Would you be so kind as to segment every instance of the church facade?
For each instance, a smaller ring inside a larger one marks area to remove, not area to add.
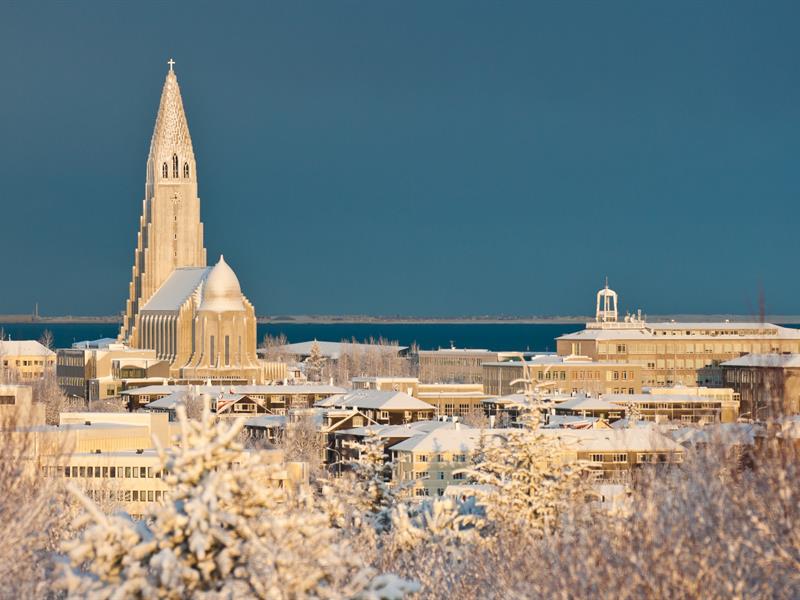
[[[238,278],[222,256],[213,268],[207,266],[198,193],[196,163],[190,134],[176,75],[171,61],[163,89],[147,161],[145,195],[136,243],[129,293],[119,339],[131,347],[155,350],[158,358],[170,362],[170,377],[186,381],[243,382],[264,383],[264,369],[256,354],[256,320],[254,307],[242,293]]]

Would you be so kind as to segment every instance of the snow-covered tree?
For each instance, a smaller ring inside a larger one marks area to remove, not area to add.
[[[270,484],[277,467],[262,460],[260,453],[245,453],[236,440],[243,423],[240,419],[232,427],[214,420],[207,404],[200,421],[189,421],[182,406],[178,408],[181,427],[180,444],[171,450],[159,449],[170,493],[164,503],[152,507],[145,521],[135,521],[125,514],[105,515],[75,488],[87,510],[80,523],[83,528],[78,537],[65,545],[68,561],[62,583],[71,597],[104,599],[117,598],[365,598],[400,598],[415,585],[388,575],[379,575],[350,550],[344,533],[329,527],[327,515],[318,509],[313,498],[302,490],[295,493]]]
[[[486,525],[485,512],[484,508],[478,504],[474,495],[464,499],[449,496],[424,501],[420,503],[400,504],[392,512],[392,541],[395,548],[407,550],[415,548],[422,544],[437,544],[451,551],[455,551],[467,544],[473,543]]]
[[[361,442],[352,442],[352,448],[358,452],[358,458],[346,462],[346,469],[341,476],[327,481],[323,488],[323,497],[326,503],[326,510],[330,514],[332,523],[339,527],[358,527],[363,524],[371,525],[378,534],[389,529],[392,521],[391,512],[397,502],[397,490],[390,485],[392,462],[385,459],[384,441],[376,436],[370,435]]]
[[[316,339],[314,339],[311,345],[308,358],[306,360],[306,373],[309,381],[320,381],[322,376],[325,358],[322,354],[320,346]]]
[[[582,464],[563,462],[561,443],[557,436],[543,434],[529,425],[519,430],[507,432],[501,436],[493,436],[482,450],[482,460],[470,468],[463,470],[473,482],[480,485],[475,492],[481,504],[486,507],[488,517],[491,521],[519,525],[542,533],[554,529],[559,514],[568,507],[579,486]],[[538,425],[538,411],[522,420],[528,424]]]

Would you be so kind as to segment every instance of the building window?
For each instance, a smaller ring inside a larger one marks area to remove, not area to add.
[[[177,179],[179,175],[178,170],[178,158],[176,154],[174,154],[173,157],[173,177]]]
[[[184,178],[189,178],[189,167],[188,163],[184,163],[184,165],[183,174]]]
[[[162,174],[163,178],[168,178],[168,166],[166,162],[164,162],[162,166]]]

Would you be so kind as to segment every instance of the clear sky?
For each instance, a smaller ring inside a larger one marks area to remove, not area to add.
[[[587,314],[606,274],[625,307],[655,313],[757,312],[759,288],[764,290],[768,312],[799,314],[800,198],[800,2],[629,1],[625,2],[332,2],[248,3],[2,3],[0,12],[0,313],[29,312],[37,300],[44,314],[112,314],[124,308],[144,190],[145,162],[168,58],[174,56],[198,163],[200,194],[209,260],[224,252],[259,314],[348,313],[427,315],[504,314]]]

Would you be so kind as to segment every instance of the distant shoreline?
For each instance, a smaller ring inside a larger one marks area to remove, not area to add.
[[[256,317],[259,324],[412,324],[540,324],[582,324],[594,320],[588,316],[521,316],[517,317],[495,316],[455,317],[407,317],[397,316],[389,317],[361,315],[282,315],[273,317]],[[16,315],[0,315],[0,324],[45,324],[49,323],[58,324],[119,324],[123,320],[118,316],[39,316],[14,314]],[[756,322],[760,318],[747,315],[716,314],[712,315],[685,315],[649,315],[647,321],[652,322],[676,321],[683,322],[722,322],[726,320],[733,322]],[[800,315],[766,315],[764,321],[771,323],[800,323]]]

